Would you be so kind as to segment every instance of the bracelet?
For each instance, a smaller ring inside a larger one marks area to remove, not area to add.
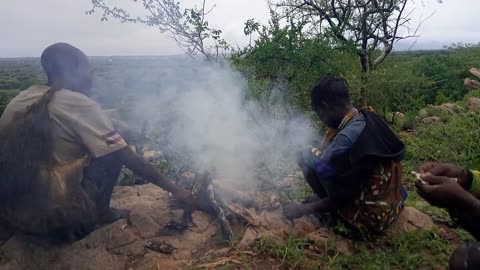
[[[480,171],[473,170],[469,170],[470,173],[472,178],[471,185],[469,192],[473,194],[477,194],[480,195]]]

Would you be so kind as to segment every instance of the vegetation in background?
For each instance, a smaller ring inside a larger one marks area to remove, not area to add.
[[[369,97],[367,84],[369,73],[382,64],[392,51],[396,42],[416,35],[416,26],[411,25],[411,14],[409,10],[414,1],[406,0],[387,1],[385,0],[364,2],[344,0],[333,1],[323,0],[279,0],[271,2],[271,6],[276,8],[290,24],[299,24],[308,26],[305,34],[311,37],[318,37],[331,38],[334,45],[345,51],[349,51],[355,54],[360,63],[361,71],[360,103],[364,106],[368,105]]]

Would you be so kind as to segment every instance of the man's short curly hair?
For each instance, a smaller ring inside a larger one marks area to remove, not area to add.
[[[67,79],[67,76],[72,76],[79,69],[82,64],[84,64],[87,57],[81,50],[69,44],[65,43],[57,43],[50,46],[45,49],[41,56],[41,64],[47,76],[49,82],[60,80]]]
[[[313,110],[317,111],[322,103],[323,102],[330,105],[347,105],[351,102],[349,94],[349,86],[346,80],[339,76],[333,75],[327,75],[316,83],[311,92],[311,105]]]

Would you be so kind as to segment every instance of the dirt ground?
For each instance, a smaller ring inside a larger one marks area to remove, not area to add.
[[[313,256],[327,252],[328,245],[333,241],[338,251],[347,255],[352,253],[352,242],[334,234],[325,228],[313,217],[306,217],[293,221],[283,219],[281,206],[266,195],[262,196],[265,202],[249,208],[236,204],[229,204],[229,208],[245,217],[248,222],[234,225],[235,239],[225,242],[217,222],[212,217],[202,212],[194,212],[193,217],[193,226],[186,231],[167,236],[160,236],[159,231],[173,220],[180,220],[183,210],[172,210],[169,194],[152,185],[144,185],[129,187],[116,187],[111,206],[131,210],[130,220],[120,220],[112,224],[99,228],[83,239],[72,244],[58,245],[50,244],[43,240],[25,236],[16,235],[0,246],[0,270],[15,270],[19,269],[32,270],[49,269],[56,270],[73,269],[77,270],[110,269],[115,270],[122,269],[131,270],[156,269],[220,269],[225,265],[235,265],[235,269],[245,269],[241,266],[246,262],[258,269],[284,269],[281,261],[259,256],[252,247],[253,243],[259,239],[268,239],[270,243],[285,244],[292,234],[309,240],[309,247],[307,253]],[[430,230],[434,224],[431,218],[413,208],[407,208],[401,218],[393,226],[391,234],[420,229]]]

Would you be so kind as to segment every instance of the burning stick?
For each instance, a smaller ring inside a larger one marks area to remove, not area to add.
[[[222,203],[216,196],[215,191],[213,184],[211,175],[207,173],[199,176],[193,188],[193,193],[199,203],[202,210],[214,215],[221,228],[223,233],[225,237],[229,240],[233,239],[233,231],[228,221],[227,217],[232,214]]]
[[[192,192],[198,205],[199,209],[215,217],[225,237],[230,240],[233,239],[233,231],[227,218],[235,214],[226,207],[216,195],[211,174],[207,173],[196,176],[195,182],[193,185]],[[188,209],[185,209],[181,222],[171,221],[165,227],[160,230],[158,234],[162,236],[171,235],[176,232],[181,232],[186,230],[191,227],[192,221],[192,211]]]

